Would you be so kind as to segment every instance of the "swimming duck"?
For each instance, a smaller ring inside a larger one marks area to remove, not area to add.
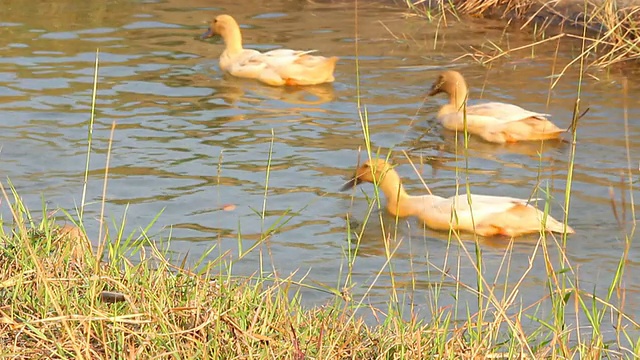
[[[434,195],[411,196],[405,190],[398,174],[389,163],[381,159],[375,159],[367,161],[357,169],[353,178],[343,186],[343,191],[353,187],[363,182],[377,183],[387,199],[386,209],[391,215],[401,217],[416,216],[429,228],[446,231],[450,229],[474,233],[483,236],[492,236],[503,235],[513,237],[530,233],[538,233],[542,230],[544,214],[525,199],[497,196],[471,194],[471,205],[469,205],[466,193],[447,198]],[[545,231],[549,232],[564,233],[565,225],[548,214],[544,227]],[[566,233],[574,233],[573,229],[567,225]]]
[[[495,102],[466,106],[467,128],[468,132],[480,137],[489,142],[496,143],[516,142],[520,141],[558,139],[567,129],[560,128],[547,119],[550,115],[532,112],[512,104]],[[436,117],[447,130],[464,131],[463,105],[467,99],[468,89],[463,77],[458,71],[446,71],[441,73],[433,84],[428,95],[433,96],[443,92],[449,96],[449,103],[441,107]]]
[[[312,85],[331,82],[335,81],[333,74],[338,57],[332,57],[314,56],[309,54],[315,51],[299,51],[287,49],[277,49],[262,53],[256,50],[243,48],[240,28],[234,18],[228,15],[219,15],[212,21],[208,30],[200,37],[204,39],[216,35],[221,35],[225,44],[225,48],[220,57],[220,68],[233,76],[256,79],[271,86],[294,85]]]

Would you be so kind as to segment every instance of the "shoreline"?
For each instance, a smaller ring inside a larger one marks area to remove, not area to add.
[[[581,38],[585,35],[586,44],[582,55],[593,56],[588,65],[599,67],[606,67],[613,64],[640,60],[640,0],[617,1],[613,0],[559,0],[554,2],[538,0],[453,0],[449,2],[439,1],[436,5],[425,0],[411,3],[407,0],[406,5],[415,12],[424,16],[434,17],[433,11],[437,11],[436,17],[458,16],[463,15],[482,18],[507,20],[508,24],[514,21],[521,22],[520,29],[535,29],[537,37],[542,39],[551,36],[570,33]],[[557,30],[545,33],[549,26],[558,26]]]

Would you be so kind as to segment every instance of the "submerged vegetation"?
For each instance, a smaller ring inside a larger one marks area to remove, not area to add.
[[[588,57],[587,63],[594,66],[601,67],[640,59],[640,1],[596,0],[576,0],[554,1],[532,0],[468,0],[438,1],[435,9],[428,7],[435,4],[428,0],[420,0],[416,1],[406,0],[407,4],[418,13],[432,17],[432,11],[436,9],[439,14],[435,16],[438,21],[446,24],[448,18],[464,15],[478,17],[496,17],[508,19],[509,23],[517,22],[520,29],[528,28],[535,31],[539,43],[566,37],[585,41],[586,46],[580,57]],[[496,48],[493,52],[482,55],[481,62],[488,63],[503,55],[512,51]],[[527,47],[513,50],[521,50]]]
[[[77,217],[68,214],[63,219],[70,224],[61,227],[47,215],[37,222],[13,188],[2,185],[2,205],[11,208],[11,219],[4,219],[0,234],[0,358],[121,358],[132,359],[165,358],[229,359],[233,358],[322,359],[569,359],[634,358],[640,351],[640,324],[624,310],[629,295],[624,284],[626,267],[636,224],[622,236],[619,264],[604,292],[583,288],[577,267],[570,262],[566,249],[567,237],[541,234],[530,246],[529,265],[512,283],[504,279],[514,277],[510,259],[516,243],[505,239],[498,273],[487,274],[481,239],[466,240],[453,231],[444,245],[457,260],[458,268],[449,268],[446,260],[426,258],[430,272],[412,274],[408,285],[397,280],[392,267],[398,245],[407,240],[383,225],[381,246],[386,262],[369,283],[354,283],[352,273],[359,259],[360,239],[380,200],[378,195],[368,200],[370,212],[360,229],[345,228],[343,269],[336,269],[336,286],[322,286],[298,277],[259,270],[252,276],[236,276],[232,270],[235,262],[251,252],[262,252],[265,241],[279,228],[268,228],[250,249],[239,249],[236,257],[226,253],[215,258],[215,244],[199,258],[174,258],[167,240],[148,236],[146,227],[137,235],[124,235],[124,221],[114,230],[107,232],[103,213],[99,219],[100,233],[91,246],[83,228],[83,197]],[[518,296],[536,260],[544,263],[546,272],[538,283],[540,297],[527,304]],[[384,275],[392,284],[385,307],[371,304],[369,292]],[[564,207],[569,209],[577,120],[581,112],[576,105]],[[317,307],[303,307],[305,293],[315,291],[330,295],[330,300]],[[382,156],[372,149],[366,111],[360,112],[367,157]],[[615,213],[634,210],[634,203],[611,201]],[[460,270],[462,264],[472,264],[476,277],[464,279]],[[539,189],[540,197],[552,202],[549,189]],[[90,155],[92,127],[91,120],[88,140],[87,163]],[[457,303],[454,307],[441,305],[445,297]],[[415,289],[427,290],[427,296],[415,296]],[[468,168],[459,168],[459,177],[467,176]],[[618,52],[609,54],[611,60],[619,58]],[[470,190],[461,185],[461,195]],[[356,286],[364,291],[354,296]]]

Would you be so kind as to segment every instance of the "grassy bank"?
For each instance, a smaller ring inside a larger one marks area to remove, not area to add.
[[[359,318],[352,318],[350,307],[338,300],[329,306],[315,309],[302,309],[299,304],[298,287],[292,280],[271,277],[235,278],[219,263],[191,264],[200,269],[196,274],[183,266],[176,266],[154,241],[142,237],[134,245],[125,239],[110,239],[103,263],[86,246],[87,242],[83,232],[72,226],[61,228],[46,220],[38,224],[26,223],[20,220],[13,223],[12,232],[0,234],[0,296],[3,305],[0,309],[0,358],[127,358],[131,359],[166,358],[204,359],[261,358],[374,358],[378,354],[407,354],[432,347],[434,339],[415,323],[391,323],[376,329],[368,329]],[[30,218],[28,214],[20,211],[22,205],[18,202],[13,204],[18,219]]]
[[[188,267],[178,259],[171,259],[156,241],[141,236],[136,239],[110,238],[103,257],[96,256],[82,230],[72,225],[61,227],[46,219],[35,223],[18,198],[6,197],[14,212],[13,224],[6,223],[0,239],[0,358],[147,359],[151,358],[274,359],[451,359],[574,358],[591,359],[632,357],[640,348],[637,338],[632,337],[635,325],[610,299],[602,299],[578,289],[562,274],[570,270],[552,271],[547,293],[537,303],[524,308],[515,300],[518,284],[509,295],[501,298],[499,289],[483,278],[478,279],[485,284],[481,289],[466,288],[462,283],[456,291],[477,293],[485,305],[480,310],[456,315],[452,309],[433,307],[434,318],[402,317],[399,308],[412,306],[391,299],[384,310],[365,305],[366,298],[352,299],[345,290],[324,306],[309,308],[301,307],[301,284],[291,279],[271,275],[239,278],[233,276],[226,261],[194,262]],[[591,319],[586,329],[566,325],[574,322],[563,315],[570,308]],[[554,311],[543,320],[534,308],[550,302]],[[374,312],[382,321],[376,325],[366,325],[361,315]],[[615,317],[618,327],[613,338],[604,325],[608,317]],[[433,297],[448,296],[441,284],[433,283]],[[523,328],[522,324],[532,320],[539,326]],[[560,285],[560,276],[568,282]]]
[[[564,36],[586,41],[586,46],[582,55],[587,58],[587,63],[594,66],[603,67],[619,63],[636,62],[640,59],[640,1],[592,0],[577,1],[567,0],[562,1],[524,0],[455,0],[448,2],[438,2],[436,7],[428,7],[436,4],[426,0],[411,1],[406,0],[407,5],[418,13],[432,17],[434,16],[445,23],[457,19],[462,15],[482,17],[502,18],[511,23],[514,19],[519,28],[534,31],[541,42],[552,37]],[[485,57],[491,61],[500,51]],[[554,30],[548,31],[549,25],[554,25]]]

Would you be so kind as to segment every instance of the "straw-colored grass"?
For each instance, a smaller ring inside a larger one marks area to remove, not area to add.
[[[0,357],[31,359],[36,358],[124,358],[135,359],[158,358],[229,358],[328,359],[419,358],[428,354],[457,359],[468,351],[463,327],[447,331],[448,321],[424,323],[416,319],[405,321],[397,314],[389,314],[388,320],[378,327],[367,326],[360,316],[354,316],[355,302],[339,298],[325,306],[307,309],[300,305],[299,284],[292,280],[273,277],[235,278],[225,271],[222,263],[194,264],[201,269],[197,273],[170,261],[155,241],[141,237],[134,242],[112,239],[111,244],[127,244],[124,249],[111,245],[106,255],[107,262],[99,263],[91,250],[86,248],[87,241],[82,229],[69,225],[60,228],[46,218],[37,225],[22,222],[31,217],[17,197],[13,202],[15,222],[10,232],[0,233],[0,287]],[[135,264],[123,253],[137,253]]]
[[[583,55],[589,58],[588,65],[604,67],[619,63],[637,60],[640,58],[640,1],[596,0],[572,1],[514,0],[454,0],[447,2],[436,2],[432,4],[429,0],[407,1],[407,5],[423,14],[429,14],[429,18],[433,18],[432,12],[426,10],[428,6],[437,4],[444,21],[452,15],[457,18],[461,15],[479,17],[497,17],[507,19],[511,22],[515,19],[519,22],[520,29],[528,28],[536,32],[540,40],[560,35],[571,37],[586,38],[587,46]],[[489,62],[493,60],[505,50],[501,50],[486,56]],[[549,32],[550,25],[557,25]],[[575,31],[568,31],[573,27]]]
[[[480,276],[481,290],[469,288],[460,281],[458,292],[477,292],[486,304],[477,312],[470,312],[454,322],[452,309],[437,307],[437,300],[430,304],[434,318],[402,317],[399,303],[391,298],[387,310],[362,305],[367,298],[352,298],[344,293],[323,306],[303,308],[300,290],[305,285],[291,279],[268,275],[249,277],[233,277],[221,259],[206,263],[196,262],[191,269],[162,249],[162,242],[143,237],[110,240],[102,263],[90,248],[82,230],[72,225],[60,227],[48,218],[36,223],[25,220],[32,218],[18,198],[5,194],[4,200],[11,202],[14,213],[13,225],[0,235],[0,357],[24,359],[42,358],[105,359],[193,358],[231,359],[235,358],[282,359],[511,359],[570,358],[599,359],[603,356],[631,358],[633,349],[604,344],[602,334],[585,332],[553,321],[539,319],[541,327],[525,328],[521,324],[538,316],[532,309],[556,298],[555,309],[573,308],[594,311],[594,316],[609,314],[619,317],[621,344],[625,342],[626,328],[632,321],[604,299],[600,299],[567,284],[564,293],[557,293],[557,283],[550,282],[551,296],[545,296],[536,304],[523,309],[516,300],[517,284],[507,298],[499,299],[500,290]],[[376,325],[366,324],[361,316],[374,313],[382,322]],[[448,296],[435,282],[432,296]],[[468,253],[469,261],[477,256]]]

